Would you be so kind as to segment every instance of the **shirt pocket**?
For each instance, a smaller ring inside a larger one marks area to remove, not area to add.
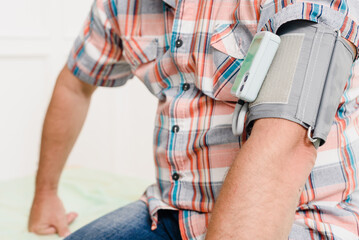
[[[137,69],[140,65],[147,63],[156,59],[157,55],[158,43],[158,39],[156,38],[150,37],[134,36],[130,36],[132,37],[127,37],[122,40],[123,44],[124,56],[133,69]]]
[[[214,70],[212,78],[213,84],[213,94],[215,99],[225,101],[236,102],[238,99],[231,94],[231,89],[239,70],[245,56],[245,52],[246,52],[243,48],[242,38],[239,37],[240,34],[243,34],[238,23],[232,24],[223,24],[216,27],[214,33],[211,38],[211,43],[213,58],[214,66]]]

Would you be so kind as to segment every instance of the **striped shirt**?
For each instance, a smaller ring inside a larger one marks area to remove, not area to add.
[[[68,59],[68,66],[75,76],[90,84],[112,87],[122,85],[134,76],[138,77],[159,101],[154,130],[154,160],[156,167],[156,184],[149,186],[143,197],[148,204],[154,230],[157,224],[157,210],[162,209],[179,209],[179,223],[182,239],[204,239],[211,212],[226,174],[246,138],[244,133],[240,138],[233,136],[231,128],[232,116],[236,99],[230,94],[230,90],[248,49],[253,36],[256,32],[264,30],[275,32],[283,23],[298,19],[304,19],[325,24],[335,30],[339,30],[343,37],[359,46],[359,1],[354,0],[96,0]],[[326,143],[319,149],[318,158],[302,193],[289,239],[359,239],[359,200],[357,164],[359,160],[359,63],[355,61]]]

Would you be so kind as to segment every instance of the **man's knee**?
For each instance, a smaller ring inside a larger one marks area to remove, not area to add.
[[[126,206],[112,212],[92,222],[78,230],[64,240],[78,240],[82,239],[91,240],[100,240],[104,239],[108,240],[117,239],[132,239],[130,240],[140,239],[141,232],[151,231],[150,227],[151,225],[151,221],[149,216],[147,207],[145,203],[141,201],[137,201]]]

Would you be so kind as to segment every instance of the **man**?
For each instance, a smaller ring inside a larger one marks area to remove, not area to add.
[[[85,119],[91,96],[97,86],[121,86],[135,74],[159,100],[154,139],[157,183],[148,188],[141,200],[122,208],[99,219],[69,236],[68,239],[281,239],[358,239],[359,219],[356,164],[359,154],[359,137],[358,104],[355,88],[359,83],[356,63],[349,76],[345,75],[346,88],[325,145],[317,151],[310,139],[310,131],[297,122],[273,116],[255,119],[251,122],[250,137],[245,132],[239,139],[232,134],[231,124],[234,107],[237,100],[230,93],[230,89],[241,65],[253,35],[258,31],[265,30],[275,32],[286,23],[295,20],[306,20],[318,22],[328,30],[340,32],[354,55],[359,40],[357,23],[353,20],[358,18],[356,1],[325,0],[321,1],[235,0],[212,1],[208,0],[96,0],[82,33],[77,39],[68,61],[57,81],[44,125],[40,161],[36,184],[36,191],[29,223],[29,230],[39,234],[57,233],[63,237],[69,234],[67,225],[77,217],[72,213],[66,215],[61,202],[57,195],[57,186],[61,171]]]

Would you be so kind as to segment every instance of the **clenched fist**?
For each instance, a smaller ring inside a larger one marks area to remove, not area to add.
[[[74,221],[77,216],[77,213],[73,212],[66,214],[64,207],[60,199],[56,193],[47,192],[45,193],[37,193],[34,198],[29,219],[28,226],[28,230],[36,234],[43,235],[53,234],[58,233],[59,236],[64,237],[68,236],[70,233],[68,225]]]

